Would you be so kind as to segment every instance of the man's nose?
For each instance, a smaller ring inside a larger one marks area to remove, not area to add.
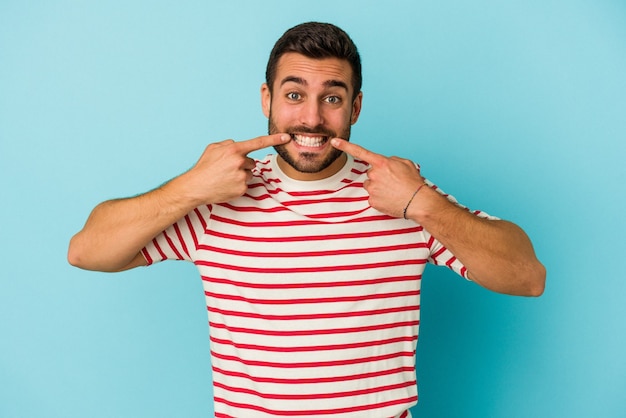
[[[323,124],[324,120],[322,112],[322,108],[319,102],[315,101],[308,101],[302,105],[300,116],[300,120],[301,124],[311,127],[319,126]]]

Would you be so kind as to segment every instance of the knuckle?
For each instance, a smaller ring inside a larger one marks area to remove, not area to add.
[[[234,140],[230,139],[226,139],[226,140],[221,141],[214,144],[212,145],[221,146],[225,146],[234,143]]]
[[[244,181],[246,180],[245,177],[238,183],[238,185],[235,189],[236,192],[239,196],[244,194],[247,190],[247,183]]]

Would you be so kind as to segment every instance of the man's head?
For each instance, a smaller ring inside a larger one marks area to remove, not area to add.
[[[269,121],[269,133],[283,132],[292,135],[292,141],[276,147],[279,166],[291,177],[303,180],[321,179],[336,173],[345,164],[345,155],[330,145],[330,139],[334,137],[349,139],[352,124],[356,122],[360,113],[362,97],[361,89],[361,67],[360,58],[355,45],[345,32],[333,25],[320,23],[305,23],[289,30],[278,40],[271,53],[266,72],[267,81],[261,89],[263,110]]]
[[[362,75],[360,55],[355,44],[345,31],[334,25],[326,23],[310,22],[298,25],[286,31],[283,35],[275,44],[270,54],[266,70],[266,82],[272,92],[279,60],[285,53],[294,52],[313,59],[335,58],[349,62],[353,74],[352,85],[355,100],[357,94],[361,91],[362,81]]]

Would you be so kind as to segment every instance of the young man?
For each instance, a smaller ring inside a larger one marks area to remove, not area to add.
[[[514,224],[463,208],[423,178],[413,161],[379,155],[349,142],[351,125],[357,122],[362,105],[360,57],[348,34],[330,24],[308,23],[289,29],[274,46],[268,64],[265,84],[261,87],[262,108],[269,121],[269,135],[241,142],[229,140],[209,145],[194,167],[154,191],[132,198],[104,202],[95,208],[83,229],[70,241],[69,262],[84,269],[119,271],[168,259],[194,261],[203,281],[209,317],[216,417],[336,416],[341,417],[405,417],[417,398],[414,357],[419,325],[420,281],[427,262],[445,266],[491,290],[508,294],[538,296],[544,291],[545,272],[524,232]],[[251,160],[246,154],[272,145],[278,153],[259,161]]]

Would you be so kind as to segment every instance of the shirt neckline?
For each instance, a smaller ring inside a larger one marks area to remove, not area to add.
[[[276,173],[276,177],[281,181],[281,188],[289,190],[310,190],[333,189],[338,185],[344,185],[342,180],[347,178],[354,164],[354,160],[352,156],[346,153],[347,158],[345,164],[338,172],[331,176],[320,180],[297,180],[290,177],[281,170],[277,162],[277,154],[270,155],[270,163],[272,171]]]

